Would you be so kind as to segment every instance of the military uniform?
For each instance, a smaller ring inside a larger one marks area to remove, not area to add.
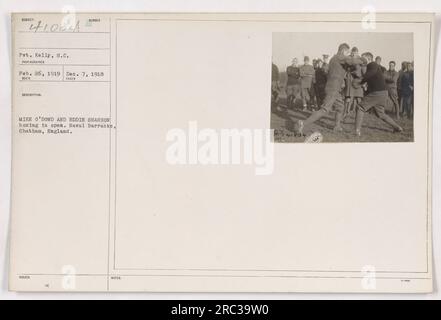
[[[400,111],[398,98],[397,85],[399,74],[397,71],[393,70],[389,70],[384,73],[385,77],[386,85],[388,92],[389,97],[393,104],[394,110],[396,114],[397,117],[399,117],[399,111]]]
[[[311,88],[314,81],[315,75],[315,71],[312,65],[306,64],[300,67],[301,86],[302,94],[302,98],[304,107],[308,106],[307,105],[311,100]]]
[[[319,106],[323,103],[326,94],[325,92],[325,88],[327,80],[327,73],[324,68],[323,65],[322,67],[318,67],[315,72],[315,88],[318,107]]]
[[[345,79],[345,96],[351,98],[361,98],[365,95],[363,89],[360,84],[362,79],[362,66],[359,64],[351,66],[348,66],[347,71],[347,75]]]
[[[273,63],[272,64],[272,78],[271,89],[272,99],[275,103],[278,99],[279,91],[279,70],[277,66]]]
[[[402,99],[403,109],[403,113],[406,113],[407,118],[411,118],[413,115],[413,92],[414,80],[413,71],[405,71],[402,75],[400,81],[400,90]]]
[[[295,100],[296,99],[301,99],[301,87],[300,72],[300,68],[295,66],[288,66],[286,70],[287,77],[286,90],[287,97],[288,101],[288,106],[292,106],[291,105]]]
[[[324,61],[327,60],[329,57],[329,55],[325,54],[323,54],[323,66],[322,64],[323,71],[327,74],[329,70],[329,63]]]
[[[361,59],[349,57],[342,54],[335,54],[331,59],[329,63],[329,67],[328,71],[327,82],[325,88],[325,92],[326,96],[322,105],[321,108],[327,111],[332,111],[332,109],[336,109],[336,111],[343,111],[344,106],[343,99],[343,92],[344,84],[346,73],[346,69],[348,65],[353,65],[356,63],[362,63]]]

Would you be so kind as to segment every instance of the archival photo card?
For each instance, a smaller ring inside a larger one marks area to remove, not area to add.
[[[17,13],[12,15],[12,152],[10,289],[16,291],[287,292],[432,292],[431,161],[434,17],[430,14],[378,14],[367,22],[364,14],[291,14]]]
[[[418,110],[418,106],[414,108],[414,46],[413,33],[340,32],[336,33],[324,32],[313,32],[293,33],[273,33],[272,45],[271,126],[274,131],[274,142],[375,142],[414,142],[414,109]]]

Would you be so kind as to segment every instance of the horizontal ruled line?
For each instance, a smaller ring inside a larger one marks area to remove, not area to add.
[[[23,33],[44,34],[110,34],[110,32],[99,31],[81,32],[75,32],[57,31],[40,31],[36,32],[34,31],[30,31],[20,30],[19,33]]]
[[[108,276],[113,277],[113,276],[128,277],[189,277],[208,278],[212,277],[225,278],[301,278],[324,279],[363,279],[367,277],[365,276],[305,276],[301,275],[297,276],[293,275],[225,275],[217,274],[213,275],[205,274],[207,275],[195,274],[108,274],[75,274],[75,276],[80,276],[89,277],[93,276],[100,277]],[[376,277],[376,279],[395,280],[433,280],[428,277]],[[67,274],[34,274],[30,273],[28,274],[20,274],[17,276],[54,276],[65,277]]]
[[[105,65],[99,64],[54,64],[36,63],[21,63],[18,65],[23,66],[93,66],[91,67],[98,66],[107,67],[111,66],[109,64]]]
[[[91,81],[77,80],[79,81],[71,80],[36,80],[19,80],[19,82],[56,82],[65,83],[86,82],[104,83],[110,83],[110,81]]]
[[[110,48],[59,48],[55,47],[51,48],[47,47],[22,47],[18,49],[21,50],[110,50]]]

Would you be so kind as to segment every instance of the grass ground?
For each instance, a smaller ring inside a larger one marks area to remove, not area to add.
[[[391,128],[385,123],[374,115],[369,113],[365,115],[362,130],[362,137],[355,136],[354,131],[355,114],[348,115],[345,119],[343,125],[344,131],[339,133],[333,132],[335,113],[332,112],[307,128],[305,128],[303,137],[296,136],[294,132],[294,124],[296,120],[305,120],[313,111],[302,111],[301,104],[291,109],[286,108],[286,101],[282,98],[279,102],[279,108],[272,108],[271,121],[271,128],[274,129],[274,138],[275,142],[283,143],[304,142],[306,136],[314,132],[320,132],[323,136],[323,142],[409,142],[413,141],[413,119],[402,118],[396,121],[405,131],[401,133],[393,133]]]

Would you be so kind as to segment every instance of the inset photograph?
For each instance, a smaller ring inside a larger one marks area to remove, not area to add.
[[[279,143],[314,142],[413,142],[414,136],[413,120],[414,116],[414,49],[412,33],[383,33],[375,32],[353,33],[321,33],[305,32],[303,33],[273,33],[272,55],[271,112],[271,127],[274,131],[274,141]]]

